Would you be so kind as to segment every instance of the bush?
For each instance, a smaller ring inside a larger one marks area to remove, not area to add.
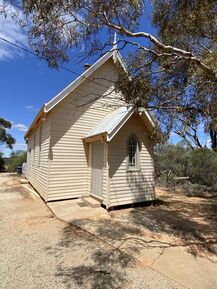
[[[10,156],[10,157],[7,161],[5,165],[7,170],[7,171],[12,172],[16,171],[17,166],[19,166],[23,164],[25,161],[26,163],[27,153],[24,151],[15,151],[15,152],[13,151]]]
[[[203,185],[212,186],[217,183],[217,153],[206,148],[202,149],[197,149],[193,151],[192,150],[190,162],[191,160],[191,170],[190,179],[192,183],[195,183]]]
[[[191,152],[192,151],[188,148],[183,147],[181,144],[174,145],[170,145],[166,144],[168,145],[162,145],[157,147],[155,151],[154,162],[155,160],[155,170],[156,176],[157,178],[161,176],[163,175],[161,174],[168,174],[172,176],[186,176],[189,174],[190,164],[190,160],[189,162]]]
[[[200,197],[204,195],[206,191],[207,193],[208,189],[210,188],[204,185],[196,184],[197,183],[193,184],[190,182],[186,182],[188,183],[183,184],[181,188],[181,191],[184,192],[185,195],[191,197]]]
[[[0,152],[0,172],[3,172],[5,169],[4,164],[5,166],[5,162],[3,157],[3,153]]]
[[[206,186],[217,187],[217,153],[207,148],[199,149],[192,150],[179,144],[175,145],[169,145],[167,144],[162,146],[158,146],[155,151],[155,170],[157,182],[163,184],[167,183],[171,183],[174,177],[189,177],[190,182],[194,184],[198,184]]]

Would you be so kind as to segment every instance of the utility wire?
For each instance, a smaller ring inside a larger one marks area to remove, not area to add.
[[[0,36],[0,40],[1,40],[9,44],[26,52],[33,55],[42,60],[47,61],[47,59],[41,56],[39,56],[35,53],[34,52],[29,50],[22,46],[8,40]],[[72,73],[77,76],[81,77],[90,81],[98,85],[108,89],[110,87],[105,86],[100,83],[94,81],[94,80],[84,76],[84,75],[78,73],[72,70],[61,65],[58,65],[58,67],[63,69],[64,70]]]

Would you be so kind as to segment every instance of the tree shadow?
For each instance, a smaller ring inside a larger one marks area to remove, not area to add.
[[[125,224],[123,219],[122,222],[116,221],[112,221],[109,219],[105,219],[95,220],[97,221],[84,219],[83,220],[77,221],[76,222],[77,225],[82,227],[84,223],[90,223],[91,228],[92,228],[96,235],[105,240],[118,240],[118,241],[128,236],[129,235],[135,235],[139,236],[141,234],[141,230],[139,228],[129,224],[127,221]]]
[[[159,201],[155,206],[133,208],[121,211],[116,211],[121,214],[108,220],[103,219],[93,220],[80,220],[80,226],[85,228],[85,224],[94,229],[92,234],[72,224],[67,225],[61,233],[61,237],[57,243],[50,247],[45,248],[47,252],[55,256],[58,260],[58,265],[56,269],[55,277],[60,279],[66,288],[78,288],[103,289],[126,288],[129,284],[128,270],[134,267],[136,263],[136,258],[145,252],[154,250],[151,256],[152,264],[163,255],[167,248],[183,247],[190,253],[195,256],[205,256],[209,253],[211,257],[216,254],[216,215],[211,219],[209,212],[216,209],[216,204],[211,205],[215,207],[209,208],[211,204],[203,203],[201,204],[189,202],[186,198],[181,200],[167,199],[163,202]],[[169,237],[174,236],[177,238],[164,238],[167,233]],[[151,232],[146,235],[147,230]],[[159,237],[163,232],[163,237]]]
[[[155,207],[138,208],[130,210],[130,211],[127,217],[132,224],[138,225],[154,233],[162,233],[177,237],[180,241],[179,246],[186,247],[187,251],[195,256],[199,256],[206,254],[217,255],[217,225],[216,204],[204,203],[200,204],[196,203],[191,203],[187,200],[167,202],[163,201],[159,205],[159,201]],[[172,244],[172,246],[176,246],[176,244]]]
[[[127,275],[125,271],[128,268],[134,266],[134,259],[121,251],[103,242],[91,234],[71,224],[63,229],[61,237],[58,243],[53,246],[46,248],[46,251],[50,254],[54,255],[59,260],[62,253],[67,251],[68,253],[67,261],[59,262],[56,272],[55,277],[60,278],[67,288],[111,289],[116,288],[127,288]]]
[[[125,269],[131,261],[128,255],[122,254],[118,251],[113,249],[98,249],[91,255],[92,261],[92,265],[84,264],[79,266],[67,267],[59,266],[57,270],[56,276],[63,278],[64,283],[68,284],[67,288],[71,288],[71,281],[81,288],[105,289],[122,288],[126,288],[126,274]]]

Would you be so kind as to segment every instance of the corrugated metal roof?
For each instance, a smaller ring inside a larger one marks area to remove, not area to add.
[[[123,106],[113,112],[108,114],[86,137],[87,138],[104,133],[107,133],[107,139],[109,142],[114,135],[116,131],[117,130],[126,122],[129,117],[133,114],[134,110],[132,107],[129,107]]]

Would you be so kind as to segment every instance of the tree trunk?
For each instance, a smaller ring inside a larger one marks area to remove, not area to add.
[[[211,146],[214,151],[215,150],[217,149],[217,131],[215,130],[210,129]]]

